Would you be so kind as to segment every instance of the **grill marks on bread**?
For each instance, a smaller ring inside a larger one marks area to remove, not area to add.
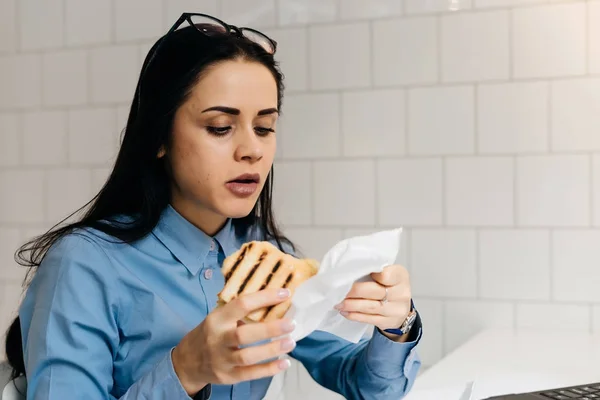
[[[288,288],[293,294],[296,287],[316,273],[316,262],[309,260],[302,260],[284,253],[268,242],[251,242],[244,245],[235,253],[225,259],[222,269],[225,277],[225,286],[219,295],[220,303],[227,303],[241,295],[252,293],[268,288]],[[275,319],[283,316],[291,304],[291,300],[287,300],[277,305],[255,311],[248,316],[249,321],[258,321]]]

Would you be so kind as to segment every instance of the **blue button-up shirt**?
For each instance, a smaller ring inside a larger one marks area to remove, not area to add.
[[[189,400],[174,371],[170,351],[216,307],[217,295],[225,283],[220,268],[223,259],[234,252],[245,242],[254,238],[237,236],[230,220],[215,237],[208,237],[169,206],[150,235],[132,244],[124,244],[96,230],[86,229],[69,234],[51,248],[31,283],[20,309],[24,351],[28,382],[28,399],[150,399]],[[371,339],[354,344],[327,333],[318,331],[299,341],[291,356],[300,361],[318,383],[351,399],[399,399],[410,389],[421,363],[414,350],[416,343],[395,343],[376,331]],[[260,399],[266,394],[271,378],[230,385],[214,385],[211,399]]]

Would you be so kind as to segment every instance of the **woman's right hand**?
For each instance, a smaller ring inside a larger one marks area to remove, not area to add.
[[[240,297],[221,307],[217,308],[207,316],[203,322],[185,336],[173,351],[172,358],[175,371],[187,393],[192,396],[209,384],[230,384],[272,376],[290,367],[289,359],[276,360],[265,363],[261,362],[289,353],[295,346],[295,342],[288,337],[257,346],[239,348],[257,342],[282,336],[292,332],[295,326],[292,321],[281,319],[264,323],[241,324],[237,323],[253,311],[283,302],[289,298],[290,292],[286,289],[268,289]]]

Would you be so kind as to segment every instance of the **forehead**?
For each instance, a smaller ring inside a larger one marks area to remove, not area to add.
[[[267,108],[277,108],[277,85],[274,77],[270,70],[259,62],[237,61],[227,61],[216,64],[205,71],[192,90],[189,101],[194,108],[204,109],[216,105],[220,105],[238,108],[242,111],[252,112]]]

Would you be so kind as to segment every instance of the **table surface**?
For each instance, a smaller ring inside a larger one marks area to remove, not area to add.
[[[600,382],[600,335],[581,332],[558,331],[494,329],[482,332],[449,354],[438,363],[420,375],[415,382],[414,390],[419,390],[453,386],[475,381],[474,399],[479,399],[494,395],[532,391],[565,386]]]

